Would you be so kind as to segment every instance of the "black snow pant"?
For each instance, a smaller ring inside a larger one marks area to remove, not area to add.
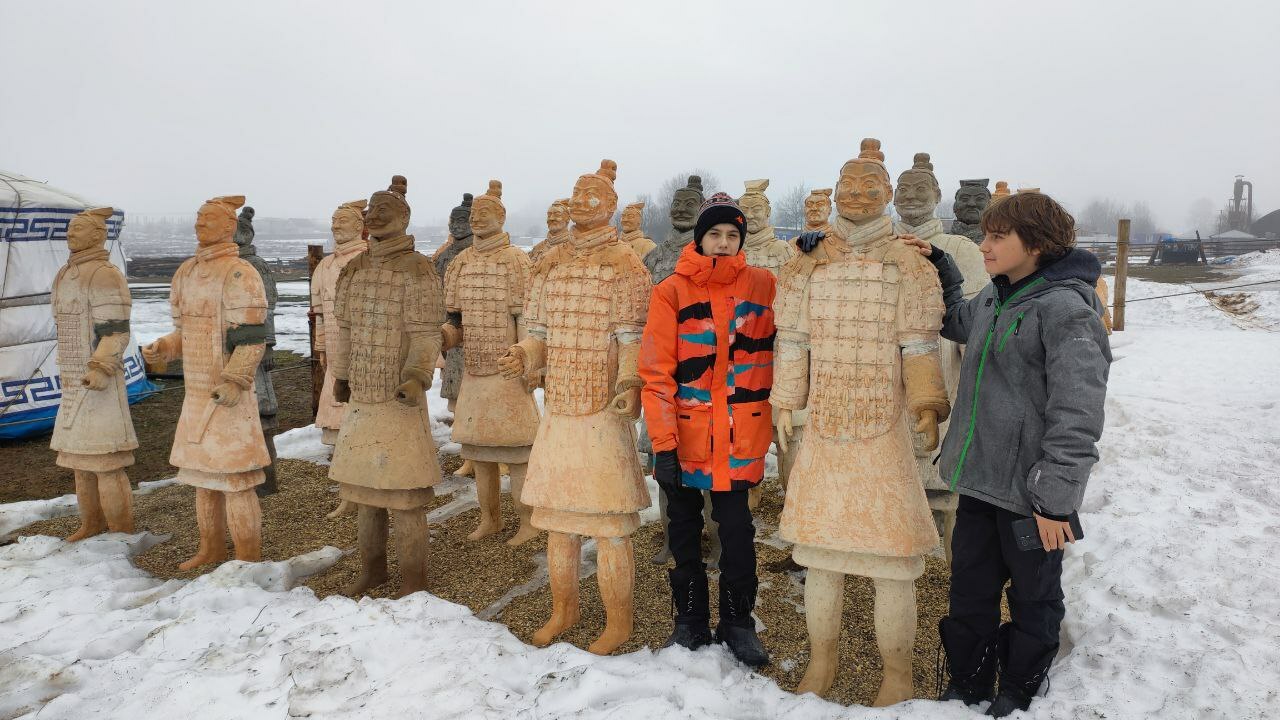
[[[721,542],[720,581],[722,587],[750,588],[753,594],[757,583],[753,517],[748,505],[748,492],[744,490],[710,491],[712,509],[711,517],[719,526],[719,537]],[[683,578],[705,575],[701,549],[704,498],[702,491],[681,486],[677,491],[667,494],[669,523],[668,532],[669,547],[676,565],[673,576]]]
[[[1044,673],[1058,649],[1060,625],[1065,613],[1061,583],[1063,551],[1019,550],[1013,536],[1012,523],[1025,517],[969,496],[960,495],[953,538],[949,618],[967,628],[974,643],[994,642],[1000,627],[1000,596],[1003,589],[1008,600],[1011,622],[1000,634],[1001,682],[1030,680]],[[970,652],[957,647],[955,657],[970,657]]]

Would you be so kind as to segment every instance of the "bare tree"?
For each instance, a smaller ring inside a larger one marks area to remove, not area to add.
[[[1118,221],[1124,214],[1124,208],[1113,200],[1094,198],[1086,205],[1077,218],[1080,227],[1089,231],[1094,234],[1115,234]]]
[[[809,187],[802,182],[792,186],[771,202],[772,208],[772,224],[777,227],[800,230],[804,227],[804,203],[809,193]]]

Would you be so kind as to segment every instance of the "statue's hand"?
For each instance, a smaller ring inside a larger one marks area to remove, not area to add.
[[[154,373],[164,372],[167,366],[167,362],[163,353],[160,341],[158,340],[141,348],[141,351],[147,371]]]
[[[94,367],[90,367],[82,379],[81,384],[88,389],[98,391],[106,389],[110,377],[103,371]]]
[[[796,240],[798,248],[805,253],[809,253],[815,249],[825,237],[825,232],[821,231],[808,231],[800,234]]]
[[[441,325],[442,339],[442,343],[441,352],[442,354],[453,348],[461,345],[463,341],[463,333],[461,329],[450,323],[445,323]]]
[[[936,410],[921,410],[918,414],[914,430],[922,435],[922,450],[931,451],[937,449],[939,441],[938,424],[938,416]]]
[[[407,406],[416,407],[420,404],[422,398],[425,391],[423,384],[417,378],[411,378],[397,387],[395,397],[397,401]]]
[[[274,368],[273,346],[267,345],[263,358],[260,363],[265,372],[271,372]]]
[[[351,391],[348,380],[335,378],[333,389],[334,401],[341,403],[346,403],[350,401]]]
[[[511,379],[519,377],[524,374],[525,367],[525,357],[524,350],[517,346],[512,346],[498,361],[499,368],[504,378]]]
[[[633,420],[638,419],[640,412],[640,388],[629,388],[615,395],[610,404],[611,410],[615,413],[621,416],[627,417]]]
[[[211,393],[211,397],[216,404],[227,407],[233,407],[238,404],[241,396],[242,390],[238,384],[227,382],[214,387]]]
[[[792,417],[792,411],[788,409],[780,409],[778,415],[776,427],[778,437],[777,442],[779,451],[783,452],[787,452],[789,448],[789,441],[793,434]]]

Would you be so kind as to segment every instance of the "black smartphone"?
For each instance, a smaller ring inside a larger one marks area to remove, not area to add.
[[[1039,535],[1038,528],[1034,517],[1026,517],[1013,522],[1011,527],[1018,549],[1022,551],[1037,550],[1044,550],[1043,544]],[[1082,540],[1084,536],[1077,512],[1074,512],[1067,518],[1075,541]]]

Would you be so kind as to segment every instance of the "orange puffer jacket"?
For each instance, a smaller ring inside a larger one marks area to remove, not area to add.
[[[641,398],[654,451],[676,450],[681,464],[681,484],[691,488],[718,491],[745,489],[761,481],[772,436],[770,394],[773,378],[774,313],[775,279],[767,270],[746,265],[745,256],[705,257],[691,243],[684,248],[673,274],[653,288],[639,359],[639,372],[645,384]]]

